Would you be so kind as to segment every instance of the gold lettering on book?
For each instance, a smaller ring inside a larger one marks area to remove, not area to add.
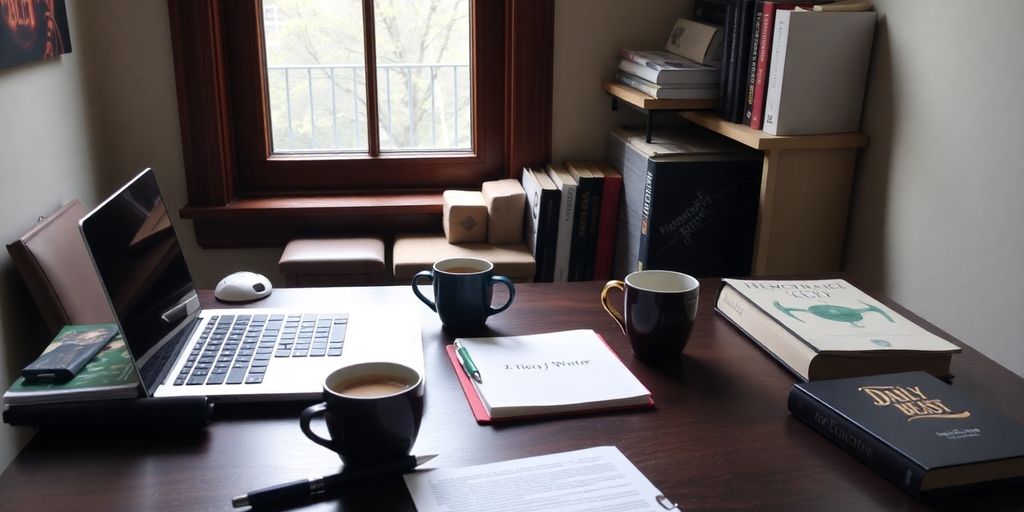
[[[892,406],[906,416],[908,421],[931,418],[961,419],[970,417],[970,411],[955,412],[943,403],[941,399],[930,399],[918,386],[864,386],[857,389],[863,392],[872,400],[872,404],[879,407]]]

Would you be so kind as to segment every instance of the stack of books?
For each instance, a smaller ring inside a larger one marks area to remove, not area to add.
[[[722,27],[687,19],[679,19],[670,35],[664,51],[643,51],[627,49],[620,50],[620,60],[616,77],[616,81],[657,99],[713,99],[719,96],[720,67],[723,33]]]

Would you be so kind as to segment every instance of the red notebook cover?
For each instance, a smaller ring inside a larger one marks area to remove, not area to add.
[[[602,412],[654,408],[654,401],[651,397],[646,404],[589,409],[589,410],[549,413],[524,416],[514,416],[499,418],[492,418],[488,412],[475,388],[471,382],[469,377],[463,369],[456,354],[454,344],[448,344],[445,349],[448,357],[453,366],[461,387],[468,401],[475,420],[480,424],[489,424],[495,422],[513,421],[528,418],[544,418],[562,416],[569,416],[585,414],[592,414],[598,411]]]

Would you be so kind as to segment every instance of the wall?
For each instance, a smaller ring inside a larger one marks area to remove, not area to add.
[[[977,3],[875,0],[879,18],[862,128],[872,136],[859,161],[847,242],[846,267],[933,323],[1017,373],[1024,375],[1024,243],[1020,223],[1024,216],[1024,144],[1024,96],[1019,92],[1024,63],[1018,52],[1024,38],[1015,21],[1024,16],[1024,3],[1011,0],[987,1],[980,10]]]
[[[38,217],[52,212],[76,197],[88,206],[97,199],[100,177],[98,144],[94,136],[92,110],[82,86],[83,62],[82,55],[87,49],[76,29],[79,11],[72,1],[68,4],[73,52],[60,58],[26,64],[0,70],[0,171],[0,238],[5,243],[15,240],[34,225]],[[21,368],[37,355],[48,342],[48,334],[29,294],[13,266],[6,250],[0,250],[0,389],[5,389],[18,375]],[[0,425],[0,468],[5,468],[31,434],[29,429]]]

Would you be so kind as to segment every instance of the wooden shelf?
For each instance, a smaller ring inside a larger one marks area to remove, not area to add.
[[[860,132],[828,134],[781,136],[772,135],[760,130],[756,130],[744,125],[727,122],[718,117],[714,113],[694,111],[679,112],[680,116],[696,124],[758,150],[783,149],[826,149],[859,148],[868,145],[869,135]]]
[[[616,98],[642,110],[691,110],[714,109],[717,104],[717,99],[657,99],[624,85],[608,81],[602,81],[602,87],[604,91]]]

